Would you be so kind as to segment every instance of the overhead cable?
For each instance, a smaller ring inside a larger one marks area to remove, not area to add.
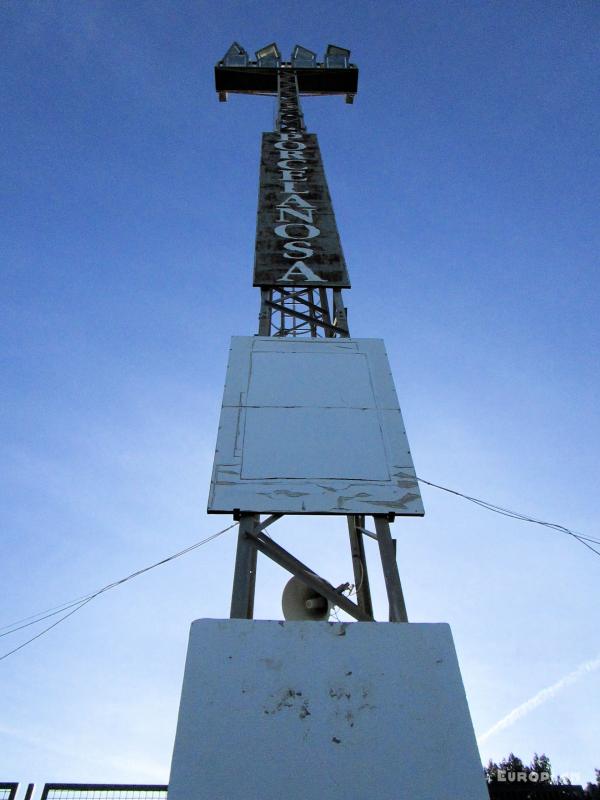
[[[18,620],[0,629],[0,637],[6,636],[67,611],[61,617],[43,630],[17,647],[0,656],[0,662],[42,636],[78,611],[98,596],[142,574],[182,556],[212,541],[237,525],[237,522],[194,544],[155,563],[136,571],[89,594]],[[462,498],[492,512],[518,520],[540,525],[560,533],[571,536],[600,557],[600,552],[589,543],[600,545],[600,540],[592,537],[585,536],[557,523],[549,522],[472,496],[454,489],[417,477],[418,482]]]
[[[0,661],[22,649],[51,630],[100,595],[147,572],[176,559],[212,541],[238,525],[238,521],[212,535],[201,540],[165,558],[104,586],[97,590],[83,597],[65,603],[61,605],[20,620],[5,627],[10,629],[4,631],[0,636],[5,636],[59,614],[69,609],[67,613],[38,633],[18,646],[0,656]]]
[[[591,546],[589,542],[600,545],[600,540],[580,534],[560,524],[546,521],[533,517],[529,515],[499,506],[490,502],[476,498],[456,490],[434,483],[422,478],[416,477],[419,482],[465,499],[478,505],[490,511],[515,519],[540,525],[564,534],[571,536],[600,557],[600,551]]]

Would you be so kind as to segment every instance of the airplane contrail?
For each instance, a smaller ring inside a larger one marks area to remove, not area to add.
[[[552,685],[540,691],[528,700],[515,708],[497,722],[477,739],[480,745],[497,732],[509,726],[552,698],[564,688],[576,682],[585,675],[600,668],[600,656],[583,663],[574,670]]]

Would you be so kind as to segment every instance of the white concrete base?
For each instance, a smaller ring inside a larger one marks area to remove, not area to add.
[[[487,800],[488,795],[449,626],[441,624],[290,622],[240,620],[199,620],[192,623],[168,794],[170,800],[445,800]]]

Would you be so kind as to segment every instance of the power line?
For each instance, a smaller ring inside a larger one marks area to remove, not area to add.
[[[75,600],[67,602],[61,605],[37,613],[16,621],[0,628],[0,638],[11,634],[54,616],[79,604],[90,596],[86,595]]]
[[[13,654],[22,649],[45,634],[82,608],[85,605],[93,600],[98,595],[92,595],[66,614],[37,634],[16,647],[0,656],[0,661],[3,660]]]
[[[67,613],[38,633],[18,646],[0,656],[1,661],[25,647],[45,634],[78,611],[98,596],[149,571],[176,559],[212,541],[238,525],[238,521],[212,535],[146,567],[140,569],[93,592],[77,600],[69,601],[61,605],[20,620],[4,628],[13,628],[4,632],[0,636],[5,636],[59,614],[68,609]]]
[[[89,594],[18,620],[1,628],[0,638],[41,622],[66,611],[64,615],[40,632],[17,647],[0,656],[1,661],[31,643],[74,614],[98,596],[142,574],[182,556],[210,542],[239,524],[236,522],[222,530],[184,549],[148,566],[136,571]],[[600,539],[585,536],[557,523],[545,521],[517,511],[512,510],[433,482],[417,477],[418,482],[457,496],[495,513],[515,519],[543,526],[574,538],[600,557],[600,551],[595,549],[589,542],[600,545]]]
[[[57,606],[54,606],[15,621],[14,622],[4,626],[0,626],[0,631],[6,630],[6,629],[35,618],[47,613],[56,611],[57,614],[61,610],[84,599],[89,595],[85,595],[75,600],[67,601]]]
[[[537,524],[568,535],[574,538],[597,555],[600,556],[600,551],[591,546],[589,542],[600,545],[600,540],[577,533],[568,528],[559,524],[538,519],[529,515],[500,506],[487,501],[476,498],[456,490],[434,483],[422,478],[416,477],[419,482],[465,499],[490,511],[512,518],[531,523]]]

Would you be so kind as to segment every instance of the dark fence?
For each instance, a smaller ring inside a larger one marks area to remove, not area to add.
[[[168,785],[140,784],[91,784],[69,783],[47,783],[43,787],[41,795],[35,794],[33,784],[28,785],[25,793],[24,800],[33,800],[34,796],[40,800],[167,800]],[[0,783],[0,800],[16,800],[19,783]]]
[[[488,784],[490,800],[583,800],[586,796],[581,786],[557,785],[542,783],[521,783],[493,782]]]
[[[46,783],[38,800],[167,800],[168,785],[140,784],[88,784],[66,783]],[[493,782],[488,785],[490,800],[585,800],[586,796],[582,786],[560,786],[548,784]],[[16,800],[19,783],[0,783],[0,800]],[[33,800],[33,785],[29,784],[24,800]]]
[[[45,785],[40,800],[167,800],[167,785],[138,785],[116,784],[60,784],[53,783]]]

